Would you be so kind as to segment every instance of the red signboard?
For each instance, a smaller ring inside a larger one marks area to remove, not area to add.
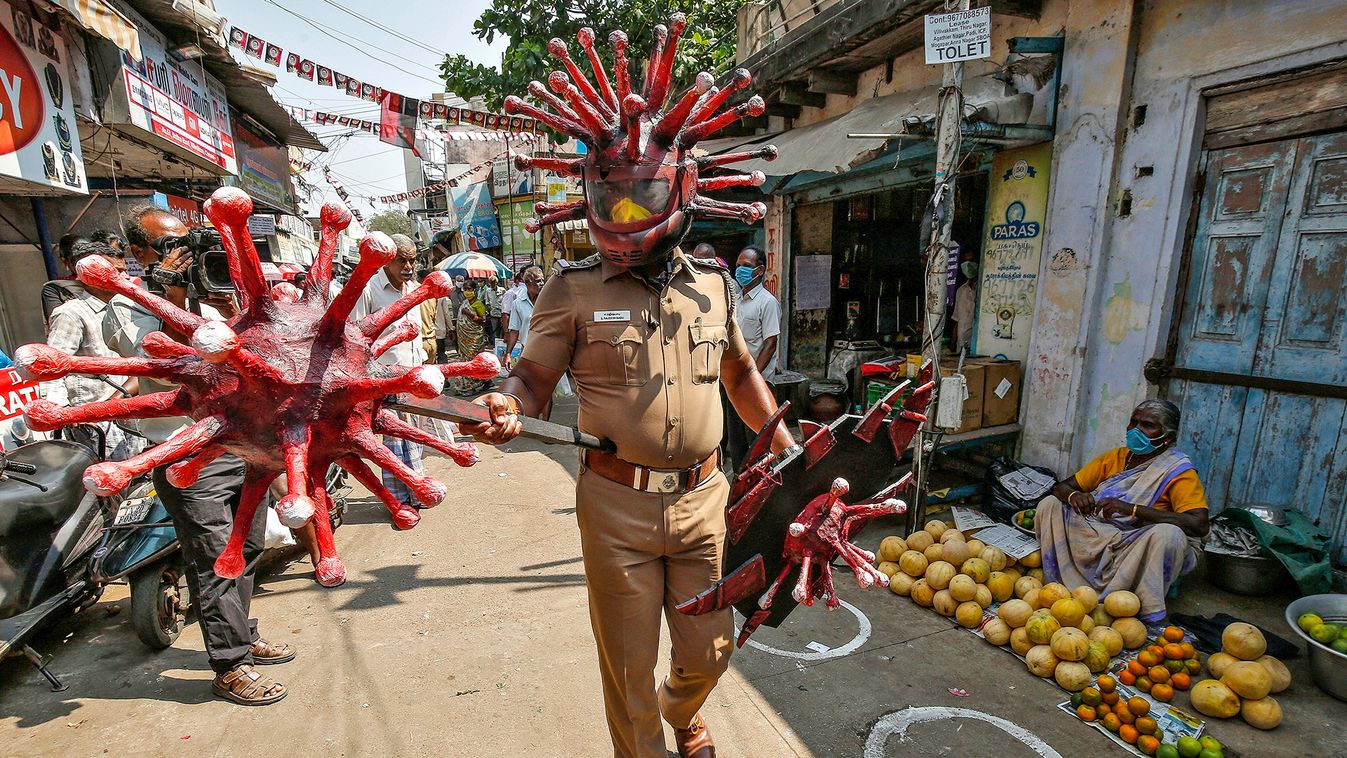
[[[14,369],[0,369],[0,421],[7,421],[20,415],[29,403],[39,398],[38,381],[24,381]]]

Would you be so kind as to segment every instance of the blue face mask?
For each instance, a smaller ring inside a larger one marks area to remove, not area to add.
[[[746,287],[753,281],[756,269],[752,267],[742,266],[738,266],[735,270],[735,279],[741,286]]]
[[[1158,446],[1143,432],[1138,428],[1134,427],[1127,430],[1125,440],[1127,448],[1133,453],[1139,455],[1145,455],[1153,453],[1158,450]]]

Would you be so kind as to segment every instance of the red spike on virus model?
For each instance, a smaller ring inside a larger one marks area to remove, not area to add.
[[[588,80],[562,40],[553,38],[547,48],[567,69],[550,73],[546,84],[534,80],[528,92],[551,110],[545,110],[512,95],[504,103],[507,113],[526,115],[587,144],[589,150],[584,158],[566,159],[520,156],[515,160],[521,169],[538,168],[583,177],[585,200],[534,206],[539,216],[526,224],[532,233],[542,226],[584,217],[606,259],[621,266],[638,266],[665,254],[670,240],[681,240],[695,218],[726,218],[754,224],[765,216],[764,203],[722,202],[700,197],[697,193],[738,186],[761,186],[766,179],[761,172],[700,178],[700,171],[752,158],[771,160],[777,156],[774,146],[722,156],[694,158],[689,151],[695,144],[744,117],[761,115],[766,107],[756,95],[739,105],[720,111],[731,96],[751,84],[748,70],[738,68],[724,89],[713,86],[714,79],[706,71],[698,74],[693,85],[666,109],[678,43],[688,23],[683,14],[674,14],[668,26],[657,24],[642,96],[631,88],[626,34],[617,30],[608,37],[616,59],[611,83],[594,48],[595,31],[581,28],[577,38],[589,61],[594,81]]]
[[[447,493],[444,484],[411,470],[379,442],[378,433],[413,440],[439,450],[464,467],[478,461],[475,447],[427,435],[381,407],[387,396],[408,393],[422,398],[439,395],[446,376],[493,377],[500,367],[494,355],[483,354],[466,363],[414,367],[382,366],[374,358],[396,342],[416,338],[412,331],[389,327],[424,300],[449,293],[452,281],[442,272],[432,273],[416,290],[354,324],[349,317],[367,281],[396,254],[391,238],[376,231],[361,241],[359,265],[337,295],[328,293],[339,232],[350,223],[350,212],[332,203],[322,207],[320,249],[302,293],[291,284],[268,288],[246,224],[254,205],[243,190],[222,186],[204,206],[220,234],[241,311],[229,322],[207,321],[143,289],[99,256],[85,257],[77,266],[78,279],[87,285],[120,293],[161,318],[166,327],[191,338],[188,346],[156,331],[141,343],[148,358],[73,357],[41,343],[18,348],[14,362],[23,376],[48,381],[72,373],[125,375],[166,380],[178,386],[168,391],[65,408],[43,400],[28,405],[26,413],[31,428],[49,431],[69,424],[186,415],[195,421],[163,443],[123,462],[98,462],[84,471],[85,488],[99,495],[113,494],[153,467],[171,464],[165,475],[176,486],[190,486],[209,461],[228,451],[242,459],[247,467],[240,503],[227,546],[214,565],[217,575],[238,578],[244,569],[242,546],[271,480],[284,474],[289,492],[276,506],[283,523],[295,528],[313,519],[321,558],[314,573],[321,584],[332,587],[344,581],[346,571],[336,553],[328,515],[331,501],[324,488],[325,474],[332,463],[344,468],[386,504],[397,527],[410,529],[420,519],[417,511],[396,501],[362,459],[367,459],[406,483],[426,507],[438,504]]]

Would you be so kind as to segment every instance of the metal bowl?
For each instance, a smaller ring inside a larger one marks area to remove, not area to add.
[[[1280,562],[1270,557],[1246,557],[1205,550],[1208,579],[1222,589],[1237,594],[1249,596],[1266,596],[1283,587],[1291,577]]]
[[[1319,615],[1326,621],[1347,625],[1347,594],[1321,594],[1303,597],[1289,604],[1285,612],[1286,624],[1305,642],[1309,652],[1309,661],[1312,677],[1318,687],[1325,692],[1340,700],[1347,701],[1347,656],[1315,641],[1297,625],[1297,620],[1301,614],[1313,612]]]

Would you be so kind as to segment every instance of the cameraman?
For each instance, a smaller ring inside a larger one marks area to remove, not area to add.
[[[284,686],[253,668],[257,664],[284,663],[296,655],[291,645],[274,645],[260,638],[249,614],[255,572],[264,544],[265,520],[260,512],[251,527],[244,548],[246,570],[238,580],[226,580],[214,574],[213,563],[226,545],[240,497],[245,464],[227,453],[206,466],[194,485],[177,489],[165,479],[165,467],[155,468],[153,476],[160,499],[171,514],[187,566],[186,574],[195,603],[209,662],[216,675],[211,688],[217,696],[245,705],[266,705],[280,700],[287,693]],[[132,211],[125,230],[131,253],[147,271],[147,284],[180,308],[188,308],[187,272],[195,254],[184,246],[172,246],[173,239],[187,235],[188,229],[179,219],[164,209],[147,205]],[[163,331],[185,344],[188,336],[169,330],[160,319],[119,294],[110,301],[104,315],[103,335],[109,347],[124,357],[144,357],[140,342],[152,331]],[[142,420],[139,429],[151,442],[161,443],[192,421],[186,417]],[[205,318],[224,320],[233,316],[236,308],[231,293],[219,293],[198,303]],[[140,394],[172,389],[172,385],[141,377]]]

